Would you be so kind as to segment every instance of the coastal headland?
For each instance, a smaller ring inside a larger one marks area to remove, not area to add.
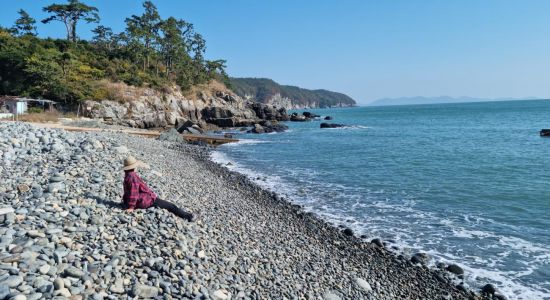
[[[22,123],[2,122],[0,126],[0,178],[0,204],[8,211],[0,217],[0,299],[39,299],[43,298],[94,299],[126,298],[199,299],[475,299],[480,297],[457,286],[448,272],[428,267],[392,253],[379,244],[367,242],[327,223],[276,195],[259,187],[242,175],[232,172],[210,160],[208,148],[110,132],[67,132],[59,129],[41,128]],[[121,161],[130,153],[151,166],[139,173],[160,196],[173,201],[198,215],[198,221],[191,224],[157,208],[127,213],[120,208],[122,185]]]

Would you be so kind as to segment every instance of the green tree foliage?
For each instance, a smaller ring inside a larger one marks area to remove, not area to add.
[[[155,5],[149,1],[145,1],[143,5],[145,12],[140,16],[133,15],[125,20],[127,27],[126,31],[131,45],[133,45],[135,50],[141,52],[141,58],[143,61],[143,69],[146,70],[150,65],[150,59],[151,55],[155,54],[154,48],[158,45],[160,40],[159,31],[161,23],[161,18]]]
[[[134,15],[126,19],[127,28],[124,32],[114,33],[111,28],[101,25],[92,30],[94,35],[91,41],[83,40],[76,44],[76,24],[81,18],[87,19],[91,15],[93,20],[99,20],[97,9],[74,0],[66,4],[52,4],[44,9],[55,14],[44,21],[59,20],[67,25],[67,40],[53,39],[43,39],[27,34],[16,34],[9,29],[0,29],[0,94],[34,96],[71,103],[86,99],[103,99],[106,92],[101,88],[104,81],[123,82],[130,85],[140,86],[144,85],[158,89],[176,84],[185,90],[195,85],[208,82],[213,79],[228,83],[224,60],[207,61],[204,57],[206,44],[202,36],[195,31],[193,25],[185,21],[171,17],[162,19],[153,3],[148,1],[143,4],[144,13],[138,16]]]
[[[91,31],[94,33],[94,37],[92,39],[93,42],[101,48],[105,49],[109,52],[113,50],[113,46],[117,43],[116,37],[113,33],[112,29],[110,27],[106,27],[102,25],[97,26],[95,29]]]
[[[99,18],[98,9],[95,7],[87,5],[76,0],[69,0],[68,4],[54,4],[44,7],[42,10],[52,15],[41,22],[47,24],[52,21],[56,21],[63,22],[65,25],[67,33],[67,40],[75,42],[77,41],[76,27],[78,22],[82,19],[88,23],[95,22],[95,23],[99,22]]]
[[[17,12],[20,16],[16,21],[14,26],[10,30],[16,35],[22,36],[23,35],[29,35],[36,36],[36,20],[30,16],[27,12],[22,9],[21,9]]]

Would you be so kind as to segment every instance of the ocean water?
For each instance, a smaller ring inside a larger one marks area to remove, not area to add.
[[[319,129],[320,122],[288,123],[290,130],[284,133],[259,135],[247,134],[238,135],[242,142],[221,146],[212,155],[213,159],[233,170],[246,174],[260,185],[277,192],[336,225],[343,224],[370,238],[381,238],[405,253],[428,252],[433,258],[432,262],[457,263],[465,269],[465,282],[474,290],[487,283],[494,283],[500,292],[512,299],[550,299],[550,138],[540,138],[538,130],[550,127],[550,101],[512,101],[507,102],[348,108],[339,109],[309,110],[324,116],[334,116],[333,122],[350,125],[340,129]]]

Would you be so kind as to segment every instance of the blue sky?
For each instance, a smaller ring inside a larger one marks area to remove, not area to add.
[[[550,1],[466,0],[447,1],[429,0],[422,1],[406,0],[378,1],[356,0],[328,1],[324,0],[300,1],[206,0],[196,1],[154,0],[162,17],[174,16],[191,22],[207,41],[207,57],[213,59],[222,58],[228,60],[228,71],[231,76],[244,77],[269,77],[280,83],[315,89],[322,88],[347,93],[362,104],[384,97],[417,96],[467,96],[488,98],[537,96],[550,98]],[[119,31],[124,30],[124,18],[142,12],[141,1],[121,0],[89,0],[84,2],[99,8],[103,24]],[[51,3],[65,1],[27,0],[1,0],[0,25],[10,27],[17,17],[17,9],[23,8],[39,21],[46,16],[40,9]],[[65,37],[63,24],[40,24],[39,31],[40,36]],[[90,38],[93,26],[81,25],[77,33],[83,38]]]

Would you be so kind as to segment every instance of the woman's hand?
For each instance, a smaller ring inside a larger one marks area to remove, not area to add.
[[[132,213],[134,210],[134,208],[129,208],[127,209],[126,210],[127,213]]]

